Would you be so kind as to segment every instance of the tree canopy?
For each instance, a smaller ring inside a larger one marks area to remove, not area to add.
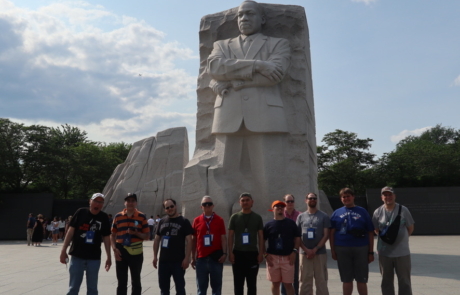
[[[106,183],[117,165],[124,162],[132,146],[123,142],[107,144],[88,140],[86,132],[78,128],[66,124],[56,128],[36,125],[28,126],[13,122],[8,119],[0,118],[0,192],[52,192],[56,198],[85,198],[93,192],[102,191]]]
[[[460,131],[449,127],[444,127],[439,124],[417,136],[409,136],[400,141],[396,146],[395,150],[384,154],[378,159],[374,159],[375,155],[367,151],[371,146],[372,139],[359,139],[355,133],[339,130],[326,134],[323,139],[324,145],[318,147],[318,177],[319,187],[329,195],[336,195],[340,189],[347,186],[352,188],[359,194],[363,194],[366,188],[381,187],[388,185],[398,187],[425,187],[448,186],[458,186],[460,177]]]

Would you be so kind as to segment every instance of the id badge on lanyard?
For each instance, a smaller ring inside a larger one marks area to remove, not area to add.
[[[315,239],[316,233],[315,231],[317,230],[314,228],[308,228],[307,231],[307,239],[311,240]]]
[[[169,244],[170,236],[163,236],[163,239],[161,244],[162,246],[162,248],[169,248]]]
[[[209,247],[212,246],[212,235],[208,234],[203,236],[204,241],[204,245],[205,247]]]
[[[123,238],[123,242],[122,245],[125,246],[130,246],[131,244],[131,235],[126,233]]]
[[[250,234],[246,232],[241,234],[242,242],[243,245],[248,245],[250,242],[249,235]]]
[[[340,232],[338,232],[342,235],[348,234],[347,233],[347,219],[344,219],[344,221],[341,226]]]
[[[93,231],[88,231],[86,232],[86,236],[85,243],[88,244],[94,244],[94,240],[95,232]]]
[[[278,250],[282,250],[283,248],[283,242],[281,238],[280,233],[276,241],[276,249]]]

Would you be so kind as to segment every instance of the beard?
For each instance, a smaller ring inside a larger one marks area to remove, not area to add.
[[[316,205],[318,204],[314,203],[310,203],[312,204],[308,204],[308,207],[312,208],[316,208]]]

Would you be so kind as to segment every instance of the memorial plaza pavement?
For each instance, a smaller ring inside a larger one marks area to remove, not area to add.
[[[0,294],[16,295],[23,294],[46,295],[62,295],[66,294],[69,276],[65,265],[59,263],[59,258],[62,242],[57,246],[52,246],[50,241],[45,241],[41,247],[27,246],[26,241],[0,241]],[[412,283],[414,295],[431,295],[460,294],[460,236],[411,236],[410,241],[412,256]],[[160,294],[157,278],[157,271],[152,265],[152,242],[147,240],[144,244],[144,263],[142,275],[143,294]],[[117,283],[114,264],[108,273],[101,267],[99,278],[99,295],[112,295],[116,293]],[[329,279],[328,284],[331,295],[341,294],[341,284],[336,264],[332,259],[328,249],[328,263]],[[370,273],[368,286],[370,295],[380,294],[380,275],[377,261],[370,264]],[[266,270],[263,262],[260,269],[258,279],[258,295],[270,295],[270,284],[266,278]],[[227,263],[224,268],[223,289],[222,294],[233,294],[233,282],[231,266]],[[186,272],[186,287],[187,295],[196,293],[195,274],[191,266]],[[84,280],[79,294],[86,294],[86,284]],[[175,294],[174,288],[170,294]],[[102,260],[105,261],[105,252]],[[211,294],[209,288],[207,294]],[[355,289],[354,294],[358,294]]]

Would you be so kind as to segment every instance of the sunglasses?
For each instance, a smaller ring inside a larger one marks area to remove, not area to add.
[[[285,206],[281,205],[276,205],[273,207],[278,209],[281,208],[285,208]]]
[[[175,206],[176,205],[172,205],[168,207],[165,207],[165,210],[173,209]]]
[[[317,200],[317,198],[316,197],[313,197],[309,198],[306,199],[310,200]]]
[[[204,207],[209,206],[213,206],[213,202],[205,202],[200,205]]]
[[[294,203],[294,200],[289,200],[287,201],[285,202],[287,203]]]

